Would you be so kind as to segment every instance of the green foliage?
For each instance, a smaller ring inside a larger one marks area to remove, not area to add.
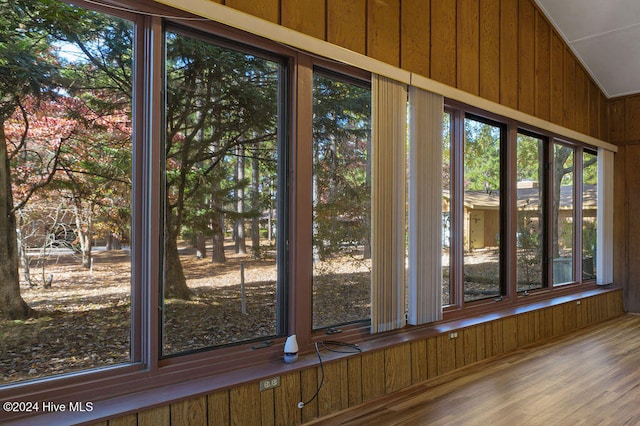
[[[450,190],[451,188],[451,118],[450,113],[445,112],[443,115],[443,121],[442,125],[443,135],[443,146],[442,159],[443,157],[442,185],[443,189]]]
[[[525,284],[529,290],[533,285],[541,285],[542,246],[541,221],[541,215],[539,211],[528,211],[524,205],[524,209],[518,212],[517,231],[517,235],[516,239],[517,251],[518,285]]]
[[[277,63],[177,33],[167,33],[167,99],[166,114],[167,128],[166,143],[168,207],[188,225],[190,218],[196,219],[197,215],[183,216],[185,204],[191,202],[195,208],[205,202],[204,195],[212,185],[212,179],[218,180],[218,186],[224,192],[212,195],[219,197],[218,204],[225,204],[233,184],[229,183],[233,173],[235,147],[242,145],[249,147],[259,147],[262,167],[275,171],[277,164],[277,140],[276,135],[278,112],[278,82],[280,71]]]
[[[583,185],[595,185],[598,183],[597,166],[597,155],[587,152],[583,152]]]
[[[56,1],[5,1],[9,13],[0,18],[0,38],[13,40],[18,46],[29,47],[21,53],[31,58],[28,78],[31,85],[38,84],[30,89],[27,97],[19,98],[24,91],[16,85],[10,88],[15,104],[23,109],[20,125],[25,131],[11,140],[16,150],[21,148],[22,154],[14,158],[13,167],[39,167],[30,160],[36,159],[42,164],[56,164],[55,177],[48,183],[59,190],[74,190],[78,196],[99,195],[102,189],[107,192],[105,199],[109,198],[108,193],[131,192],[117,187],[120,183],[130,187],[131,153],[131,122],[132,23]],[[64,131],[59,131],[60,144],[53,149],[42,130],[62,121],[66,123]],[[16,19],[13,23],[14,31],[3,25],[5,16]],[[0,71],[0,79],[13,76],[10,69]],[[20,62],[10,61],[10,67],[21,66]],[[8,45],[2,44],[0,48],[2,52]],[[129,199],[123,204],[131,205]]]
[[[543,176],[543,156],[544,143],[541,139],[519,133],[517,137],[516,176],[517,182],[532,182],[532,188],[522,188],[518,190],[517,201],[518,209],[517,232],[516,238],[517,254],[518,290],[528,290],[542,285],[542,226],[543,222],[542,205],[543,198],[542,193],[544,187]]]
[[[500,128],[494,126],[470,119],[466,119],[465,122],[464,177],[466,190],[485,191],[500,190]]]
[[[224,262],[223,234],[237,219],[239,227],[244,220],[260,217],[262,212],[274,208],[278,197],[279,145],[285,135],[278,135],[283,115],[281,109],[282,89],[282,64],[275,60],[248,53],[243,49],[219,45],[216,40],[185,32],[168,30],[165,37],[166,57],[165,153],[166,165],[165,185],[166,193],[166,241],[166,276],[186,287],[178,256],[176,240],[181,235],[191,239],[195,236],[213,237],[213,257]],[[253,254],[258,255],[259,237]]]
[[[537,182],[539,186],[543,185],[542,179],[543,173],[543,140],[530,136],[519,133],[517,137],[517,182],[528,181]]]
[[[42,10],[46,10],[40,3],[29,0],[0,0],[0,8],[2,12],[0,16],[0,124],[13,113],[14,109],[28,96],[40,97],[51,93],[58,75],[54,56],[52,55],[47,34],[42,32],[38,16]]]
[[[314,135],[314,244],[321,258],[341,253],[349,253],[368,243],[370,236],[370,205],[371,199],[369,154],[370,132],[370,89],[316,72],[314,79],[313,131]]]
[[[597,240],[597,225],[595,221],[588,221],[584,220],[583,223],[582,235],[583,241],[583,256],[589,256],[594,257],[596,248]]]

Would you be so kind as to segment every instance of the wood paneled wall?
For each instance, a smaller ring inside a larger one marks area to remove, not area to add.
[[[500,356],[524,347],[566,334],[577,329],[623,314],[622,291],[613,291],[582,299],[498,319],[378,350],[364,353],[324,364],[325,377],[323,387],[315,400],[301,410],[297,408],[297,402],[310,398],[316,390],[322,375],[318,366],[281,376],[281,386],[260,392],[258,382],[251,383],[105,422],[103,426],[128,425],[183,425],[294,425],[344,409],[423,381],[431,379],[480,361]],[[449,338],[452,332],[457,333],[457,338]]]
[[[619,145],[631,145],[640,144],[640,94],[611,99],[609,102],[609,133],[610,142]]]
[[[637,218],[640,208],[640,95],[631,95],[610,100],[609,109],[610,141],[618,146],[618,151],[615,158],[614,231],[614,281],[622,285],[624,292],[625,308],[630,312],[640,312],[640,283],[637,279],[640,273],[640,241],[637,236],[640,235],[640,222]]]
[[[552,122],[603,140],[608,140],[607,100],[532,0],[348,0],[211,0],[368,56]]]

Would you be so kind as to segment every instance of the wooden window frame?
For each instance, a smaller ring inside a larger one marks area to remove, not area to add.
[[[487,112],[451,99],[445,99],[445,111],[450,114],[452,134],[452,173],[453,186],[451,199],[452,231],[450,271],[452,296],[449,305],[443,307],[445,322],[487,313],[513,306],[536,302],[585,290],[596,288],[595,280],[583,280],[581,276],[581,262],[574,249],[574,281],[559,285],[552,285],[552,264],[547,258],[552,248],[552,231],[550,220],[552,208],[549,198],[552,191],[552,167],[554,142],[574,148],[576,159],[573,168],[582,167],[581,157],[583,151],[596,152],[595,147],[512,119]],[[479,118],[491,124],[496,123],[504,126],[506,152],[501,173],[501,184],[507,193],[505,197],[501,222],[501,240],[506,242],[502,268],[504,272],[501,282],[504,287],[501,299],[487,299],[464,302],[463,296],[462,210],[463,206],[462,197],[463,161],[462,156],[464,139],[464,120],[467,115],[474,119]],[[518,133],[534,136],[544,141],[545,181],[544,185],[545,223],[543,227],[545,251],[543,282],[543,287],[529,292],[517,292],[516,277],[515,233],[517,212],[516,205],[515,177],[516,173],[516,146]],[[573,188],[574,198],[574,222],[581,217],[582,199],[581,188],[582,176],[575,175]],[[582,230],[574,226],[574,247],[582,243]]]
[[[517,162],[517,136],[521,134],[541,140],[543,144],[541,163],[544,170],[543,181],[539,183],[543,190],[541,199],[543,219],[542,230],[543,235],[542,246],[542,266],[541,287],[536,289],[521,291],[517,291],[517,283],[515,287],[516,293],[520,296],[527,296],[533,292],[548,289],[550,285],[552,265],[549,261],[550,248],[548,243],[550,232],[550,222],[548,219],[551,213],[550,207],[550,198],[551,190],[549,186],[550,177],[547,171],[550,167],[552,145],[548,135],[543,135],[538,132],[525,129],[518,126],[517,130],[516,139],[514,143],[514,155]],[[516,246],[515,245],[509,249],[513,250],[514,262],[517,264]],[[517,220],[517,206],[514,205],[515,212],[514,220]],[[513,172],[515,177],[518,168],[514,166]],[[514,188],[517,192],[517,181]],[[515,200],[517,204],[517,196],[514,196]],[[513,279],[517,279],[517,272]]]

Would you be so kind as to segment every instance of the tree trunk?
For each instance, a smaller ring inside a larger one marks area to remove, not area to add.
[[[92,256],[91,249],[91,239],[87,232],[79,231],[78,233],[79,239],[81,243],[82,266],[86,269],[90,269],[91,265]]]
[[[112,237],[112,249],[115,250],[122,250],[122,241],[117,235]]]
[[[212,233],[213,231],[212,240],[212,262],[217,263],[226,263],[226,257],[224,247],[224,232],[223,227],[224,219],[222,213],[218,213],[214,215],[212,223]]]
[[[238,216],[235,222],[235,252],[239,254],[246,254],[246,244],[244,224],[244,219],[242,216],[244,213],[244,199],[245,195],[244,186],[244,167],[245,163],[244,158],[244,148],[240,145],[237,149],[236,174],[236,183],[237,187],[236,192],[236,208]]]
[[[106,251],[112,251],[113,249],[113,233],[111,232],[109,232],[106,237],[106,248],[105,246]]]
[[[23,280],[31,287],[35,286],[31,279],[31,275],[30,262],[26,249],[23,242],[18,239],[18,243],[19,249],[18,247],[20,263],[23,269]]]
[[[163,290],[165,299],[174,298],[188,300],[191,298],[191,292],[187,285],[182,265],[180,261],[177,243],[178,232],[169,224],[166,234],[165,241],[165,259],[164,266],[165,270],[164,283],[164,288]]]
[[[13,208],[13,198],[11,184],[10,166],[3,123],[0,121],[0,316],[9,319],[24,319],[34,314],[34,312],[21,297],[19,281],[19,260],[16,227],[16,217]]]
[[[212,236],[212,262],[217,263],[225,263],[226,259],[224,245],[224,214],[222,208],[222,204],[219,200],[221,190],[220,179],[214,179],[212,187],[212,199],[211,206],[213,214],[211,222]]]
[[[251,228],[252,250],[253,257],[257,259],[260,258],[260,227],[259,225],[261,213],[260,205],[259,180],[259,168],[258,149],[256,149],[253,156],[252,163],[252,208],[254,215],[251,222]]]
[[[564,176],[574,170],[565,168],[565,164],[573,151],[572,148],[562,146],[554,154],[553,187],[552,225],[553,231],[553,251],[552,255],[554,259],[560,257],[560,250],[559,229],[560,225],[559,220],[559,215],[561,204],[561,187]]]
[[[553,178],[554,182],[553,192],[553,196],[552,219],[552,226],[553,230],[552,237],[553,245],[552,243],[553,251],[552,255],[554,259],[560,257],[559,234],[559,226],[560,228],[559,217],[560,203],[561,193],[560,189],[562,177],[558,175],[558,168],[556,167]]]
[[[206,249],[206,239],[203,233],[202,232],[198,232],[196,236],[196,250],[197,252],[196,257],[199,259],[203,259],[207,256]]]
[[[19,257],[19,262],[23,269],[23,278],[26,283],[31,287],[35,286],[34,285],[31,279],[30,262],[25,244],[26,240],[22,232],[23,226],[23,219],[21,213],[18,220],[18,226],[16,231]]]
[[[267,237],[269,241],[269,245],[271,245],[273,240],[273,223],[274,213],[272,205],[272,201],[270,198],[269,203],[269,207],[268,226]]]
[[[86,269],[90,269],[92,256],[91,250],[92,248],[91,244],[92,236],[92,209],[89,209],[88,214],[89,216],[86,221],[86,231],[83,226],[82,209],[81,201],[74,193],[73,197],[75,218],[76,220],[76,230],[80,244],[82,259],[82,266]]]

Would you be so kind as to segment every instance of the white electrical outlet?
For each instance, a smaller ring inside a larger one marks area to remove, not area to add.
[[[264,391],[270,389],[275,388],[280,386],[280,378],[279,376],[271,378],[260,381],[260,391]]]

